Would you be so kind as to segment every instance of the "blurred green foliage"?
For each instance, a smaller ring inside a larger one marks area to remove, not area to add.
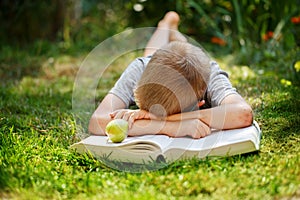
[[[1,27],[0,42],[5,45],[21,46],[29,44],[38,40],[49,40],[57,42],[60,48],[65,51],[89,51],[103,40],[128,28],[155,26],[165,13],[170,10],[176,10],[182,17],[180,28],[182,32],[198,41],[214,56],[234,54],[234,64],[256,65],[258,63],[263,67],[265,60],[277,62],[282,67],[295,74],[292,65],[300,59],[299,53],[300,37],[300,0],[289,0],[285,1],[271,0],[206,0],[202,1],[190,0],[167,0],[163,1],[139,0],[64,0],[44,0],[38,1],[26,0],[1,0],[0,5],[0,23]]]
[[[65,9],[64,2],[59,0],[26,1],[27,0],[2,0],[0,3],[0,24],[1,28],[0,37],[1,38],[0,42],[5,43],[17,42],[18,44],[27,42],[31,42],[39,38],[56,39],[58,32],[62,29],[64,21],[64,11]]]
[[[1,37],[11,41],[25,42],[31,41],[37,38],[66,39],[77,41],[86,38],[90,40],[102,40],[125,29],[127,27],[155,26],[164,13],[170,10],[175,10],[182,15],[182,22],[181,27],[183,32],[190,36],[194,36],[198,40],[202,42],[209,42],[213,36],[224,40],[229,48],[242,48],[249,45],[254,46],[263,41],[263,35],[270,31],[275,32],[274,39],[279,39],[283,33],[287,33],[285,44],[288,47],[292,47],[296,43],[300,42],[298,34],[290,20],[294,16],[299,15],[300,0],[279,1],[275,0],[207,0],[203,1],[189,0],[167,0],[162,3],[160,1],[140,0],[116,0],[112,1],[106,0],[68,0],[64,1],[56,0],[52,1],[48,0],[34,1],[30,0],[26,1],[22,0],[2,0],[0,3],[1,8],[0,13],[2,29],[1,33]]]

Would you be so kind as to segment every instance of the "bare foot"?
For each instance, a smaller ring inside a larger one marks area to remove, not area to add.
[[[178,30],[178,26],[180,19],[179,15],[175,12],[173,11],[169,11],[171,12],[166,13],[163,19],[159,21],[158,26],[160,28],[166,28],[176,30]]]
[[[157,28],[153,34],[148,42],[144,52],[144,56],[153,55],[153,54],[158,49],[167,44],[171,41],[181,41],[185,42],[187,41],[185,37],[178,31],[178,26],[180,19],[179,15],[175,12],[173,11],[169,11],[171,12],[166,13],[163,19],[159,21]]]
[[[187,42],[187,40],[178,30],[178,26],[180,21],[180,17],[179,16],[176,12],[172,11],[171,11],[167,13],[166,14],[163,19],[159,22],[158,27],[162,28],[166,28],[170,29],[169,36],[169,41],[178,41]]]

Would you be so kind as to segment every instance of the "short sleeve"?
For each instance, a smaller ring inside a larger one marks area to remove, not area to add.
[[[212,61],[211,64],[211,73],[209,82],[207,90],[207,97],[210,102],[211,107],[215,107],[220,105],[224,98],[228,96],[228,95],[235,94],[239,95],[236,90],[236,88],[234,88],[229,80],[228,75],[225,71],[221,70],[218,64],[214,61]]]
[[[115,84],[113,88],[108,92],[111,94],[113,94],[119,97],[125,104],[127,108],[134,103],[134,90],[136,87],[137,83],[140,79],[143,72],[150,59],[150,57],[146,57],[142,58],[138,58],[136,59],[131,63],[130,63],[126,69],[122,74],[119,79]]]

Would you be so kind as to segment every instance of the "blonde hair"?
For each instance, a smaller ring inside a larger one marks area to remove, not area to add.
[[[202,99],[206,90],[210,74],[210,59],[201,49],[188,43],[175,41],[177,42],[172,42],[160,49],[156,51],[149,62],[138,83],[134,94],[136,102],[140,109],[146,110],[158,116],[164,116],[187,111],[192,111],[190,110],[186,110],[196,105],[198,100]]]

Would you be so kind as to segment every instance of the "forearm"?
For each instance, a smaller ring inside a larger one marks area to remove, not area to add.
[[[150,134],[163,134],[171,136],[171,135],[176,129],[175,125],[179,123],[180,122],[169,122],[157,120],[143,119],[141,120],[136,120],[133,124],[128,133],[129,136],[134,136]],[[111,118],[110,118],[108,114],[99,116],[94,114],[91,118],[89,125],[89,132],[90,132],[95,135],[105,135],[105,128],[108,123],[113,119]]]
[[[184,137],[186,136],[194,138],[199,138],[204,137],[210,134],[211,132],[210,128],[198,119],[189,119],[191,120],[174,121],[170,121],[148,120],[138,120],[134,122],[133,128],[129,130],[129,135],[132,136],[142,135],[149,134],[162,134],[167,135],[171,137]]]
[[[211,132],[209,127],[198,119],[191,119],[175,121],[168,121],[148,119],[140,119],[135,121],[129,130],[128,135],[131,136],[136,136],[150,134],[154,135],[157,134],[162,134],[167,135],[171,137],[180,137],[189,136],[193,138],[199,138],[204,137]],[[89,126],[89,130],[92,134],[99,135],[105,135],[105,126],[113,119],[108,117],[108,115],[104,115],[100,116],[95,114],[91,118]]]
[[[142,119],[140,120],[136,120],[133,124],[128,133],[129,136],[136,136],[150,134],[164,134],[168,135],[166,131],[165,130],[167,121],[152,120],[146,119]]]
[[[251,125],[253,119],[252,112],[251,108],[245,105],[241,105],[227,104],[228,105],[223,105],[209,109],[207,109],[199,110],[200,120],[201,120],[205,123],[212,128],[219,129],[230,129],[246,127]]]
[[[194,120],[174,121],[164,121],[158,120],[142,119],[140,120],[136,120],[133,125],[128,134],[129,136],[150,135],[161,134],[166,135],[172,137],[181,137],[190,135],[191,136],[197,135],[197,131],[191,127],[191,121],[193,121]],[[206,134],[203,130],[203,134],[205,135]]]
[[[168,117],[167,120],[171,120],[174,121],[178,120],[195,119],[199,119],[209,126],[210,127],[216,129],[231,129],[245,127],[251,125],[253,118],[252,114],[252,110],[248,105],[244,104],[226,104],[217,107],[190,112],[173,115]]]

